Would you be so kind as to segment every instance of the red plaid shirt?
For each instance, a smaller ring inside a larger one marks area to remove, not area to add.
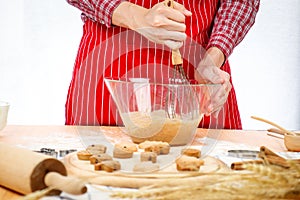
[[[256,14],[258,12],[259,4],[260,0],[220,0],[220,6],[216,15],[213,28],[212,34],[211,34],[207,48],[213,46],[217,47],[222,50],[227,58],[232,52],[235,46],[237,46],[243,39],[251,27],[254,23]],[[114,10],[123,0],[67,0],[68,3],[78,8],[83,12],[82,17],[83,21],[85,21],[87,17],[93,20],[93,21],[97,21],[109,27],[111,26],[112,14]]]

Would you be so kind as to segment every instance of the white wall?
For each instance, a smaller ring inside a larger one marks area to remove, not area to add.
[[[263,117],[276,122],[289,129],[300,129],[300,0],[288,0],[284,1],[278,0],[261,0],[261,6],[254,26],[245,39],[235,50],[230,58],[232,65],[233,78],[236,89],[244,129],[261,128],[269,128],[270,126],[254,120],[250,118],[251,114]]]
[[[11,104],[9,113],[8,124],[64,124],[64,106],[68,88],[72,73],[73,65],[76,55],[82,31],[82,23],[80,19],[80,12],[67,4],[65,0],[54,0],[48,1],[30,0],[24,1],[13,0],[9,1],[4,1],[1,6],[0,19],[0,27],[1,25],[0,37],[0,99],[7,101]]]
[[[82,31],[82,24],[79,11],[69,5],[63,0],[42,1],[36,0],[21,1],[17,0],[2,1],[0,16],[0,99],[10,102],[11,106],[8,120],[8,124],[64,124],[64,106],[76,54]],[[251,115],[261,116],[274,121],[289,129],[300,129],[300,103],[299,99],[300,93],[300,59],[300,0],[274,0],[270,1],[262,0],[260,10],[255,25],[246,38],[235,50],[231,58],[232,74],[238,98],[244,129],[265,129],[271,127],[262,123],[250,119]]]

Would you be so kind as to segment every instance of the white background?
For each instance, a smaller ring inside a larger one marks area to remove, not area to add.
[[[69,5],[63,0],[53,0],[49,1],[31,0],[21,1],[17,0],[1,1],[0,19],[0,100],[8,101],[11,105],[7,124],[44,125],[64,125],[64,107],[68,88],[72,73],[73,66],[82,32],[82,22],[80,18],[80,11]],[[254,120],[249,117],[255,115],[274,121],[287,128],[300,130],[300,26],[300,0],[262,0],[259,13],[255,24],[245,39],[235,50],[230,58],[232,70],[233,81],[235,86],[244,129],[266,129],[270,126]]]

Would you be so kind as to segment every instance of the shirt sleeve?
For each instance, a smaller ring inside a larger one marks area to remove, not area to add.
[[[231,53],[236,46],[242,41],[247,33],[254,23],[257,12],[258,12],[260,0],[220,0],[220,7],[216,15],[212,32],[207,48],[214,46],[220,49],[224,54],[228,58]]]
[[[66,0],[69,4],[77,8],[83,12],[82,14],[82,18],[84,21],[87,17],[93,20],[101,23],[106,25],[108,27],[112,26],[112,14],[115,9],[123,0]]]

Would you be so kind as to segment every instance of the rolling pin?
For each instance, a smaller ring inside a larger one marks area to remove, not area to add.
[[[22,194],[27,194],[31,193],[35,191],[44,189],[48,187],[53,188],[47,195],[59,195],[62,191],[67,193],[76,195],[85,193],[87,189],[83,181],[72,177],[68,177],[66,169],[62,162],[52,157],[26,149],[2,143],[0,143],[0,185]]]

